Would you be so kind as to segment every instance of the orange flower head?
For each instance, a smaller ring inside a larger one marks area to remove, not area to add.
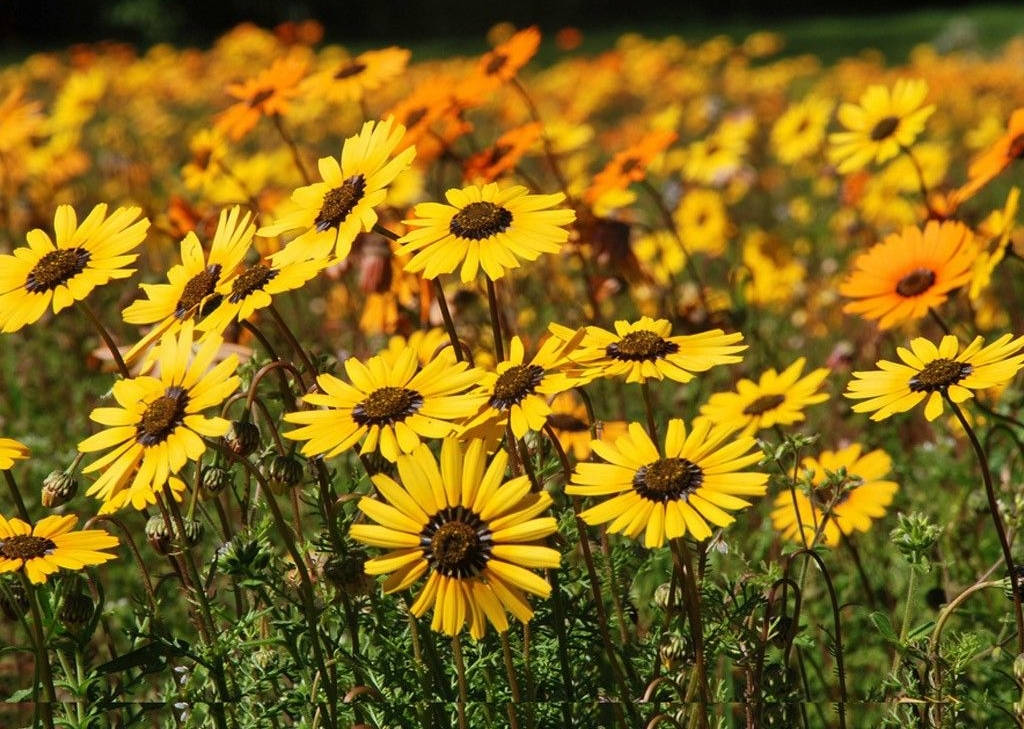
[[[647,134],[640,141],[617,154],[594,179],[584,196],[588,202],[593,203],[609,192],[624,189],[631,183],[643,180],[646,176],[648,166],[677,139],[677,133],[669,130],[657,130]]]
[[[931,309],[945,302],[950,291],[969,282],[978,250],[971,232],[963,223],[930,221],[922,231],[915,226],[907,226],[899,233],[892,234],[855,259],[853,271],[840,287],[840,294],[853,299],[843,310],[878,322],[880,329],[887,329],[904,322],[920,319]]]
[[[511,130],[500,136],[493,146],[466,160],[464,170],[464,177],[467,182],[492,182],[504,173],[514,169],[523,156],[530,150],[541,136],[543,126],[539,123],[530,123]]]
[[[226,89],[227,93],[238,101],[218,115],[214,127],[236,141],[241,139],[253,129],[263,116],[286,115],[289,109],[289,101],[299,93],[299,84],[307,70],[306,61],[294,55],[276,60],[268,69],[262,71],[254,77],[243,82],[231,84]]]

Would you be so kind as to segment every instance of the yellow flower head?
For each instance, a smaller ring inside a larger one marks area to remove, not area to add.
[[[501,189],[495,182],[482,187],[472,186],[461,189],[451,189],[446,193],[447,205],[434,202],[419,203],[414,209],[414,218],[403,222],[414,229],[401,238],[397,256],[414,254],[405,267],[406,271],[419,273],[430,279],[452,272],[461,265],[462,282],[472,282],[480,268],[491,281],[500,278],[509,270],[520,266],[520,260],[534,261],[543,253],[557,253],[569,235],[565,227],[575,220],[575,212],[568,208],[553,208],[565,199],[564,194],[532,195],[522,185]]]
[[[311,257],[333,256],[344,259],[349,253],[356,236],[373,228],[378,219],[375,208],[385,201],[388,187],[398,175],[409,167],[416,153],[412,146],[392,157],[406,130],[390,117],[382,122],[366,122],[358,135],[346,139],[339,160],[332,157],[320,158],[318,165],[322,181],[295,190],[292,195],[293,208],[273,224],[260,229],[257,235],[270,237],[297,230],[301,232],[291,245],[298,246]]]
[[[790,425],[805,420],[804,411],[807,406],[828,400],[828,394],[816,392],[828,374],[828,369],[819,368],[801,377],[806,361],[802,356],[780,373],[773,368],[766,370],[756,382],[745,378],[739,381],[735,392],[715,393],[700,410],[701,415],[718,424],[726,424],[743,431],[743,435],[752,435],[761,430],[780,425]]]
[[[145,375],[117,381],[111,390],[118,406],[93,409],[90,419],[106,428],[81,442],[78,448],[83,454],[112,449],[84,468],[83,473],[100,473],[87,492],[105,502],[100,513],[110,513],[129,503],[138,510],[155,503],[156,495],[167,485],[177,494],[185,486],[176,476],[188,461],[197,462],[207,448],[202,437],[220,437],[228,431],[230,424],[224,418],[203,416],[203,412],[220,404],[239,387],[239,378],[233,374],[239,364],[234,354],[213,365],[222,344],[220,337],[210,336],[195,350],[192,321],[186,321],[177,334],[169,333],[162,337],[156,359],[158,370],[154,376]]]
[[[141,208],[119,208],[107,217],[107,204],[99,204],[79,225],[74,209],[68,205],[59,206],[54,217],[54,239],[41,229],[33,229],[26,235],[28,246],[16,249],[12,255],[0,255],[0,332],[13,332],[39,320],[50,305],[55,314],[89,295],[94,288],[115,279],[128,278],[135,270],[126,267],[136,260],[138,254],[130,253],[144,240],[149,224],[148,219],[137,220]]]
[[[587,327],[585,335],[576,350],[570,356],[572,361],[584,367],[589,377],[614,377],[625,376],[627,382],[643,382],[647,380],[667,378],[684,383],[694,378],[693,373],[706,371],[717,365],[737,363],[743,360],[739,353],[746,349],[741,333],[728,334],[718,329],[691,335],[671,336],[671,322],[664,319],[656,320],[643,316],[638,322],[616,321],[614,333],[595,326]],[[551,324],[549,330],[562,341],[569,342],[577,335],[574,331],[557,324]]]
[[[45,583],[50,575],[61,569],[81,570],[87,566],[102,564],[113,559],[117,556],[104,550],[118,546],[118,538],[102,530],[87,530],[72,532],[79,518],[71,515],[50,515],[32,526],[17,518],[7,519],[0,515],[0,574],[22,570],[33,584]]]
[[[13,439],[7,438],[0,438],[0,470],[10,470],[13,466],[15,461],[27,459],[30,452],[28,447]]]
[[[290,439],[304,441],[302,453],[308,456],[319,455],[333,457],[349,449],[362,440],[362,455],[378,450],[389,461],[395,462],[401,453],[411,453],[421,444],[421,438],[444,438],[456,429],[455,421],[469,417],[479,409],[484,396],[470,395],[465,391],[479,383],[482,372],[456,360],[448,349],[420,369],[416,350],[408,348],[392,361],[380,356],[372,357],[365,363],[350,357],[344,363],[351,385],[329,374],[321,374],[316,381],[321,392],[305,395],[304,402],[317,408],[285,414],[285,421],[303,426],[282,435]]]
[[[453,436],[443,440],[439,464],[425,444],[398,458],[397,469],[400,483],[382,473],[371,477],[380,497],[360,499],[359,509],[376,524],[354,524],[349,532],[355,540],[391,551],[364,564],[367,575],[390,574],[383,587],[388,594],[409,588],[425,574],[429,577],[410,611],[418,617],[433,609],[431,629],[454,636],[467,624],[474,639],[482,639],[488,622],[503,634],[509,627],[507,612],[527,623],[533,612],[525,593],[547,597],[552,589],[545,580],[529,568],[559,568],[559,552],[540,543],[558,528],[553,517],[543,516],[552,502],[547,492],[531,493],[528,479],[523,476],[506,481],[507,452],[499,451],[488,464],[483,441],[471,440],[465,450]]]
[[[819,541],[830,547],[838,546],[841,536],[869,530],[872,520],[882,517],[899,487],[896,482],[885,480],[891,469],[891,459],[884,451],[876,450],[863,454],[861,444],[854,444],[838,451],[824,451],[817,457],[805,457],[800,465],[802,470],[811,471],[812,493],[783,491],[776,497],[771,515],[774,527],[787,539],[809,547]],[[848,477],[845,483],[825,485],[829,474],[836,474],[844,468]]]
[[[904,148],[909,148],[923,129],[927,120],[935,110],[935,105],[922,106],[928,91],[928,84],[923,80],[898,79],[891,90],[883,85],[873,85],[864,92],[857,104],[845,103],[840,106],[838,117],[846,131],[830,134],[831,158],[837,165],[840,173],[855,172],[873,162],[880,163],[895,157]]]
[[[944,411],[944,397],[958,404],[974,397],[974,392],[1005,384],[1024,366],[1024,354],[1017,354],[1024,346],[1024,338],[1005,334],[986,347],[980,335],[961,351],[959,340],[953,335],[946,335],[937,346],[923,337],[911,341],[909,350],[900,346],[896,351],[902,363],[882,360],[877,363],[879,370],[855,372],[845,394],[849,399],[864,400],[853,405],[854,412],[871,412],[871,420],[882,420],[896,413],[908,411],[927,399],[924,416],[931,422]]]
[[[636,538],[643,531],[645,547],[661,547],[665,542],[688,534],[696,540],[708,539],[712,533],[709,523],[719,527],[729,526],[735,518],[727,512],[743,509],[751,504],[742,497],[765,495],[767,474],[741,471],[762,458],[759,451],[750,453],[756,442],[749,436],[732,437],[735,430],[732,426],[712,425],[707,421],[696,422],[688,434],[683,419],[673,419],[668,422],[663,454],[639,423],[630,423],[628,431],[612,444],[597,440],[591,443],[592,450],[607,463],[579,463],[565,493],[580,496],[614,496],[582,512],[581,517],[590,525],[609,523],[608,531]]]

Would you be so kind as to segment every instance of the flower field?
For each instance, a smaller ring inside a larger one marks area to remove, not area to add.
[[[426,58],[385,43],[359,53],[323,41],[322,26],[309,20],[266,29],[240,24],[206,50],[102,43],[31,55],[0,69],[0,697],[0,727],[443,728],[1024,727],[1024,415],[1024,229],[1018,224],[1024,136],[1024,35],[982,52],[920,44],[899,64],[868,50],[832,61],[786,50],[786,38],[768,31],[696,42],[628,34],[592,53],[574,28],[543,35],[536,27],[494,26],[484,54]]]

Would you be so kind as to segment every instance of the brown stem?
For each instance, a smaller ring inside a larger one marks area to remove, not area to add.
[[[492,334],[494,339],[495,355],[498,362],[504,361],[504,343],[500,321],[495,285],[489,276],[485,275],[485,279],[488,297],[488,303],[491,322]]]
[[[19,513],[21,519],[31,526],[33,523],[30,516],[13,475],[9,470],[4,470],[3,473],[13,500]]]
[[[105,327],[89,304],[84,299],[76,302],[80,311],[82,311],[90,321],[104,342],[110,352],[113,359],[123,377],[127,378],[131,378],[130,372],[118,348],[111,335]]]
[[[292,154],[294,163],[302,178],[306,185],[310,185],[312,180],[302,160],[300,152],[295,142],[285,128],[282,120],[280,114],[273,114],[271,117],[280,135]]]

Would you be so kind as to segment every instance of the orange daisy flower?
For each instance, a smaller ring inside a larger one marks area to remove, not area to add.
[[[530,150],[540,137],[542,132],[542,124],[534,122],[511,130],[500,136],[492,147],[466,160],[464,167],[464,179],[468,182],[492,182],[505,172],[514,169],[523,156]]]
[[[648,166],[678,138],[674,131],[659,130],[648,133],[639,142],[620,152],[595,176],[591,185],[585,193],[585,199],[592,204],[608,192],[624,189],[631,183],[643,180],[646,176]]]
[[[969,282],[978,252],[972,232],[962,223],[930,221],[922,231],[915,226],[906,226],[901,233],[893,233],[854,260],[854,270],[840,288],[840,293],[855,300],[844,306],[844,312],[859,314],[868,319],[877,320],[881,329],[888,329],[900,323],[918,319],[926,315],[928,310],[945,302],[950,291]]]
[[[474,78],[484,87],[495,88],[513,79],[519,71],[537,52],[541,37],[539,29],[534,25],[516,33],[481,58],[478,62]]]
[[[415,87],[411,93],[392,107],[384,116],[393,116],[398,124],[404,125],[406,132],[396,152],[416,144],[418,157],[423,161],[425,152],[420,142],[426,142],[435,153],[426,157],[428,161],[441,152],[441,145],[430,134],[434,124],[445,118],[451,118],[453,111],[457,109],[452,79],[441,76],[429,78]]]
[[[953,194],[958,203],[971,197],[1000,174],[1015,160],[1024,158],[1024,107],[1014,111],[1009,120],[1007,131],[990,147],[972,161],[968,169],[968,182]]]
[[[264,116],[288,114],[289,101],[299,93],[299,83],[305,75],[307,67],[306,61],[296,56],[289,56],[278,60],[254,77],[243,82],[231,84],[226,89],[227,93],[238,101],[218,115],[215,122],[215,128],[237,141],[250,132]]]

